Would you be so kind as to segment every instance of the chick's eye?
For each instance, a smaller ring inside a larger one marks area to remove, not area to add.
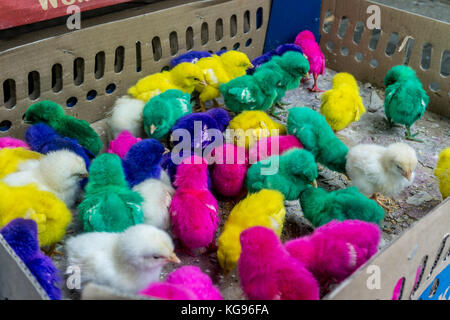
[[[153,259],[158,260],[156,259],[160,259],[163,257],[159,255],[153,255]]]
[[[194,78],[195,81],[200,81],[200,79],[198,78]]]

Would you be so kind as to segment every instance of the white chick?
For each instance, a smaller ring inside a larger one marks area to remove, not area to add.
[[[168,230],[170,226],[170,216],[169,209],[175,190],[171,185],[170,180],[166,172],[162,171],[161,176],[161,180],[155,179],[148,179],[132,188],[144,198],[142,205],[144,216],[144,223],[149,224],[164,230]]]
[[[378,200],[376,194],[379,193],[391,197],[398,195],[402,190],[412,184],[415,175],[414,172],[417,165],[417,159],[415,150],[408,145],[403,143],[395,143],[387,147],[371,144],[364,144],[358,145],[350,149],[347,156],[346,169],[347,174],[359,191],[368,196],[370,196],[382,205]]]
[[[126,130],[136,137],[144,137],[145,135],[143,124],[143,110],[145,106],[145,102],[141,100],[133,98],[129,96],[123,96],[116,100],[116,101],[111,112],[111,116],[108,118],[107,122],[111,132],[112,138],[116,138],[119,133]]]
[[[174,253],[174,246],[169,234],[151,225],[140,224],[131,227],[121,233],[93,232],[70,238],[66,243],[69,266],[79,266],[81,273],[81,284],[91,281],[95,283],[112,287],[123,292],[135,294],[147,287],[151,283],[160,280],[161,269],[169,262],[180,263],[180,261]]]
[[[28,160],[19,165],[18,171],[10,174],[4,178],[3,182],[11,186],[24,186],[31,183],[35,183],[40,190],[52,192],[70,208],[74,205],[79,195],[81,188],[80,184],[81,180],[88,177],[88,172],[85,165],[85,161],[78,155],[68,150],[57,150],[59,151],[50,152],[38,160]]]

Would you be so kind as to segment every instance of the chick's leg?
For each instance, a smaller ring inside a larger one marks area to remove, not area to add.
[[[47,250],[42,249],[42,250],[45,254],[51,258],[52,257],[55,255],[59,255],[61,256],[64,254],[56,250],[56,244],[52,244],[54,245],[51,245],[49,249]]]
[[[406,139],[410,141],[414,141],[416,142],[423,143],[423,140],[422,140],[415,138],[418,134],[418,132],[414,134],[411,134],[410,127],[408,126],[406,126]]]
[[[374,194],[369,198],[377,202],[378,205],[388,212],[392,211],[391,210],[388,206],[384,204],[385,203],[383,202],[387,200],[382,201],[384,200],[379,199],[378,195],[376,194]],[[387,201],[389,201],[388,199]]]
[[[324,90],[319,89],[317,86],[318,74],[313,74],[314,79],[314,83],[313,87],[309,89],[312,92],[324,92]]]
[[[220,104],[217,100],[218,99],[212,99],[213,103],[213,107],[216,108],[220,108],[224,107],[224,104]]]

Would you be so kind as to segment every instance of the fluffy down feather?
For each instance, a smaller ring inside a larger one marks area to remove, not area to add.
[[[273,120],[263,111],[244,111],[230,121],[229,128],[233,130],[235,144],[240,147],[244,147],[247,149],[253,146],[259,139],[271,136],[286,135],[286,128],[281,124]]]
[[[316,229],[311,235],[286,242],[285,247],[292,257],[303,263],[319,282],[322,288],[326,290],[328,285],[340,283],[348,277],[362,265],[370,259],[377,251],[380,238],[380,231],[377,225],[357,220],[349,220],[342,222],[332,221],[321,227]]]
[[[336,137],[331,128],[326,121],[325,117],[314,111],[306,107],[294,107],[289,110],[288,120],[287,125],[288,133],[296,136],[302,144],[304,148],[312,153],[318,162],[332,170],[344,173],[345,171],[346,158],[348,151],[348,147]]]
[[[0,149],[7,148],[16,148],[21,147],[25,149],[29,149],[29,147],[27,143],[21,140],[10,137],[1,137],[0,140]]]
[[[25,218],[34,220],[37,224],[38,228],[39,243],[41,247],[52,245],[59,241],[64,237],[67,227],[72,220],[72,216],[65,204],[61,201],[52,193],[39,190],[35,185],[31,184],[21,187],[10,187],[3,183],[0,183],[0,193],[2,196],[0,203],[0,227],[4,226],[16,218]]]
[[[319,289],[318,284],[313,276],[302,263],[290,256],[281,243],[274,231],[264,227],[252,227],[242,232],[240,236],[242,251],[238,264],[239,275],[241,280],[241,287],[248,298],[254,300],[319,300]]]
[[[83,201],[78,205],[80,219],[83,223],[84,231],[113,232],[121,232],[134,225],[144,222],[142,207],[143,198],[137,193],[130,190],[127,184],[120,159],[117,155],[105,153],[96,158],[91,165],[89,179]]]
[[[217,287],[214,286],[209,276],[202,272],[199,267],[191,266],[184,266],[170,273],[167,277],[166,281],[162,283],[158,282],[152,284],[144,290],[140,292],[140,294],[163,299],[174,300],[221,300],[223,299]]]
[[[258,67],[265,63],[270,61],[271,60],[273,56],[281,56],[285,53],[289,51],[294,51],[303,54],[303,53],[300,47],[294,44],[283,44],[276,48],[276,49],[269,51],[258,57],[253,60],[252,61],[253,68],[248,69],[246,73],[250,75],[254,73]]]
[[[142,137],[145,135],[143,125],[143,111],[145,106],[145,102],[141,100],[133,98],[129,96],[122,96],[116,100],[113,106],[110,116],[107,121],[110,131],[112,138],[116,138],[118,134],[124,131],[130,132],[133,136],[138,137]]]
[[[59,271],[55,266],[50,258],[43,254],[40,250],[38,240],[38,231],[36,222],[31,220],[18,218],[13,220],[7,225],[0,230],[0,233],[9,245],[24,263],[47,294],[51,300],[61,300],[61,289],[58,287],[62,281]]]
[[[286,152],[294,148],[303,149],[303,146],[300,142],[295,136],[291,135],[285,136],[277,136],[262,138],[250,148],[249,153],[249,162],[252,164],[257,162],[262,161],[273,155],[282,155]]]
[[[264,189],[278,190],[283,194],[286,200],[291,201],[296,200],[304,189],[310,184],[314,184],[318,176],[317,167],[313,155],[308,151],[300,149],[292,149],[281,156],[276,155],[255,164],[251,166],[247,173],[246,185],[249,192],[255,192]]]
[[[172,230],[175,236],[180,239],[184,246],[190,249],[195,249],[205,247],[212,243],[215,239],[215,234],[219,224],[218,207],[217,201],[208,189],[207,183],[208,171],[208,165],[205,159],[197,156],[193,156],[185,159],[178,167],[175,185],[177,188],[170,207],[172,226]]]
[[[359,121],[360,118],[366,111],[359,93],[359,89],[355,79],[351,74],[345,73],[340,73],[333,77],[333,89],[324,93],[321,97],[321,107],[320,112],[324,115],[327,122],[334,131],[339,131],[344,129],[353,122]]]
[[[24,162],[30,160],[39,160],[43,155],[39,153],[32,151],[26,149],[21,147],[15,148],[11,148],[7,147],[0,150],[0,179],[2,179],[8,175],[15,172],[19,169],[19,165]]]
[[[443,198],[445,199],[450,196],[450,148],[448,148],[443,150],[440,154],[438,162],[435,170],[435,174],[439,181],[439,188]]]
[[[141,141],[143,139],[134,137],[129,131],[122,131],[116,138],[116,139],[110,141],[109,143],[109,147],[106,153],[110,153],[118,155],[121,159],[125,159],[125,156],[133,145]]]
[[[360,193],[356,187],[351,187],[329,192],[321,188],[316,188],[308,187],[300,196],[300,202],[305,218],[309,220],[315,227],[321,226],[333,220],[343,221],[353,219],[379,224],[384,217],[384,210],[378,205],[376,201],[370,199]]]
[[[200,59],[208,57],[211,57],[212,55],[210,52],[206,51],[189,51],[185,53],[180,55],[175,58],[172,59],[170,63],[172,67],[174,67],[181,63],[194,63],[194,64],[200,60]]]
[[[241,253],[241,247],[239,239],[241,232],[253,226],[263,226],[272,229],[280,238],[286,213],[284,205],[284,197],[279,191],[263,189],[257,193],[251,194],[237,204],[233,209],[223,227],[223,231],[218,240],[218,248],[217,257],[222,268],[227,272],[233,270],[236,266]]]

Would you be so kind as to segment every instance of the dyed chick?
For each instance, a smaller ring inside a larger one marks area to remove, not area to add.
[[[182,63],[193,63],[193,64],[197,63],[200,59],[210,57],[212,57],[213,54],[207,51],[189,51],[185,53],[178,56],[170,61],[170,64],[172,68]]]
[[[29,160],[39,160],[43,155],[37,152],[31,151],[22,147],[14,148],[5,147],[7,148],[0,149],[0,179],[2,179],[8,175],[17,171],[22,163]]]
[[[286,134],[286,128],[281,124],[273,120],[264,111],[245,111],[232,119],[229,124],[229,129],[234,130],[234,142],[237,146],[246,148],[247,150],[255,144],[259,139],[271,136],[277,136]]]
[[[128,131],[125,130],[120,133],[115,139],[110,141],[109,143],[109,147],[106,153],[110,153],[118,155],[121,159],[124,159],[126,155],[132,146],[137,143],[141,141],[142,139],[134,136]]]
[[[133,98],[129,96],[122,96],[116,100],[112,108],[110,115],[107,120],[107,124],[109,128],[110,134],[113,139],[117,137],[121,132],[126,131],[130,132],[133,136],[138,137],[145,137],[145,132],[143,126],[143,112],[145,105],[145,101]]]
[[[89,168],[91,160],[94,156],[88,149],[78,144],[77,140],[66,137],[62,137],[51,127],[43,123],[39,123],[28,128],[25,133],[25,138],[32,150],[43,154],[47,154],[52,151],[65,150],[71,151],[79,156],[84,160],[86,168]]]
[[[318,76],[324,74],[325,70],[325,57],[319,45],[316,41],[314,34],[310,30],[305,30],[298,34],[295,40],[295,44],[299,46],[308,60],[310,65],[310,71],[313,75],[314,80],[314,84],[310,91],[315,92],[323,92],[323,90],[319,89],[317,85]]]
[[[211,179],[213,184],[214,190],[219,194],[226,197],[234,197],[238,195],[244,187],[245,178],[247,173],[248,161],[245,148],[237,147],[232,144],[225,144],[212,150],[212,156],[214,161],[210,168]]]
[[[30,106],[25,113],[24,117],[24,121],[29,124],[45,123],[54,129],[60,136],[76,139],[78,143],[88,149],[95,156],[99,154],[102,148],[102,143],[99,136],[90,126],[88,122],[74,118],[74,117],[65,115],[63,108],[59,105],[51,101],[41,101]]]
[[[306,107],[294,107],[289,110],[287,125],[288,133],[297,137],[306,150],[310,151],[318,162],[330,169],[341,173],[345,173],[346,158],[348,151],[348,147],[336,137],[331,128],[328,124],[324,116]]]
[[[229,215],[223,227],[223,231],[218,240],[218,248],[217,255],[220,265],[227,273],[233,270],[236,266],[241,253],[241,246],[239,238],[242,232],[250,227],[261,226],[271,229],[280,237],[283,227],[286,211],[284,205],[284,197],[279,191],[264,189],[256,193],[249,195],[235,206]]]
[[[219,88],[220,84],[226,83],[235,78],[243,76],[246,74],[246,70],[253,66],[246,54],[238,51],[230,50],[219,56],[217,54],[210,57],[200,59],[195,65],[202,69],[207,86],[197,85],[196,90],[200,93],[199,98],[202,111],[205,111],[204,103],[210,100],[214,100],[215,106],[218,107],[219,105],[215,99],[220,96]]]
[[[237,113],[247,110],[266,110],[272,107],[278,95],[277,87],[281,86],[282,77],[280,73],[272,72],[274,71],[268,69],[251,75],[247,75],[236,78],[226,83],[220,85],[219,89],[223,96],[227,108],[236,113]]]
[[[379,224],[384,217],[384,210],[378,205],[376,201],[370,199],[358,191],[357,187],[351,187],[329,192],[321,188],[313,188],[308,186],[301,193],[299,198],[303,213],[305,218],[310,221],[313,226],[318,227],[328,223],[333,220],[344,221],[354,219]]]
[[[194,64],[188,63],[181,63],[169,71],[165,71],[153,74],[141,79],[132,87],[128,89],[128,94],[137,99],[147,102],[152,98],[170,89],[177,89],[183,92],[191,94],[195,88],[205,86],[206,84],[203,72],[201,68]]]
[[[162,267],[170,262],[181,263],[174,253],[173,242],[167,233],[153,226],[142,224],[130,227],[122,233],[92,232],[67,239],[66,246],[68,257],[68,265],[80,266],[81,272],[81,279],[82,285],[89,281],[114,288],[125,293],[136,294],[148,286],[148,284],[159,280]]]
[[[273,230],[263,227],[256,226],[248,229],[242,232],[240,236],[242,251],[238,263],[238,269],[241,282],[241,286],[246,296],[252,300],[319,300],[319,286],[313,275],[306,268],[303,264],[291,256],[283,246],[276,234]]]
[[[388,122],[391,126],[395,123],[403,124],[406,128],[406,139],[421,142],[423,142],[415,138],[417,133],[412,135],[410,129],[413,124],[422,117],[430,100],[420,81],[416,75],[415,71],[408,66],[400,65],[392,68],[387,74],[384,81],[386,87],[385,102],[385,112]]]
[[[27,267],[31,273],[47,294],[51,300],[60,300],[62,297],[61,290],[59,287],[62,281],[59,271],[55,266],[50,258],[43,254],[39,248],[38,231],[36,222],[28,219],[22,219],[18,218],[13,220],[0,230],[0,233],[19,258],[20,258]]]
[[[144,223],[153,225],[157,227],[165,230],[170,227],[170,219],[169,208],[174,192],[175,192],[166,173],[162,169],[160,165],[165,149],[159,141],[152,139],[146,139],[134,145],[127,154],[123,162],[125,173],[132,190],[140,194],[144,200],[142,204],[144,219]]]
[[[96,158],[92,163],[90,170],[90,175],[83,201],[78,205],[79,217],[83,224],[83,228],[85,232],[121,232],[134,225],[144,222],[142,207],[143,198],[137,193],[130,190],[126,181],[120,158],[117,155],[105,153]]]
[[[184,139],[189,139],[188,143],[191,147],[191,151],[202,151],[209,145],[216,141],[219,142],[223,141],[223,133],[230,122],[230,116],[226,111],[220,108],[214,108],[206,112],[189,114],[179,119],[171,129],[171,140],[175,146],[179,145],[184,147],[185,143],[183,143]],[[186,136],[186,129],[189,133],[189,136]],[[175,148],[171,151],[177,151]]]
[[[33,219],[37,223],[38,229],[39,243],[40,247],[54,245],[64,237],[67,228],[72,219],[72,215],[64,203],[57,198],[53,193],[39,190],[35,185],[31,184],[21,187],[10,187],[3,183],[0,183],[0,193],[2,196],[0,203],[0,228],[17,218]]]
[[[157,282],[150,284],[147,288],[140,292],[139,294],[161,299],[174,300],[223,300],[219,290],[216,286],[214,286],[209,276],[201,271],[201,269],[195,266],[184,266],[170,273],[165,282]]]
[[[178,167],[175,183],[177,188],[170,207],[173,234],[174,234],[188,250],[196,249],[213,245],[215,241],[215,234],[219,223],[218,206],[217,201],[208,189],[207,181],[208,173],[208,164],[205,159],[197,156],[193,156],[185,159]]]
[[[0,150],[4,148],[18,148],[20,147],[25,149],[29,149],[29,147],[27,143],[19,139],[17,139],[10,137],[1,137],[0,140]]]
[[[443,150],[440,154],[435,170],[435,175],[439,181],[439,188],[442,195],[443,199],[445,199],[450,196],[450,148],[448,148]]]
[[[336,132],[344,129],[350,125],[353,122],[359,121],[360,118],[366,111],[359,93],[359,89],[355,79],[351,74],[345,73],[338,73],[333,79],[333,89],[328,91],[321,96],[321,107],[320,111],[332,129]]]
[[[285,243],[285,247],[292,257],[303,263],[321,285],[325,294],[329,285],[340,283],[347,278],[361,266],[369,260],[378,250],[378,246],[380,239],[380,230],[377,225],[357,220],[348,220],[342,222],[332,221],[316,229],[311,235],[292,240]]]
[[[69,207],[72,207],[78,199],[81,188],[81,184],[82,180],[88,177],[88,172],[84,160],[79,156],[71,151],[65,150],[60,150],[56,151],[51,151],[39,160],[29,160],[19,165],[18,171],[7,175],[2,181],[11,186],[24,186],[31,183],[36,184],[40,190],[52,192]]]
[[[354,186],[358,187],[359,191],[377,201],[380,205],[385,206],[377,199],[377,192],[392,198],[396,196],[414,181],[415,171],[418,163],[415,150],[406,144],[402,143],[395,143],[385,147],[373,144],[361,144],[351,148],[347,156],[346,167],[346,171]]]
[[[278,190],[283,194],[286,200],[291,201],[296,200],[308,184],[318,185],[316,180],[318,176],[317,167],[313,155],[308,151],[300,149],[293,149],[280,156],[276,155],[270,157],[264,161],[259,162],[251,166],[248,171],[246,181],[246,185],[249,192],[255,192],[264,189]]]
[[[303,146],[300,142],[295,136],[291,135],[285,136],[276,136],[263,138],[259,140],[250,148],[248,157],[251,164],[264,160],[268,158],[273,155],[282,155],[286,152],[294,148],[303,149]]]
[[[177,120],[188,114],[192,113],[191,102],[191,98],[189,93],[184,93],[180,90],[170,89],[154,97],[148,101],[144,108],[143,115],[144,128],[146,133],[150,138],[159,139],[165,138],[169,133],[171,129],[175,124]]]

